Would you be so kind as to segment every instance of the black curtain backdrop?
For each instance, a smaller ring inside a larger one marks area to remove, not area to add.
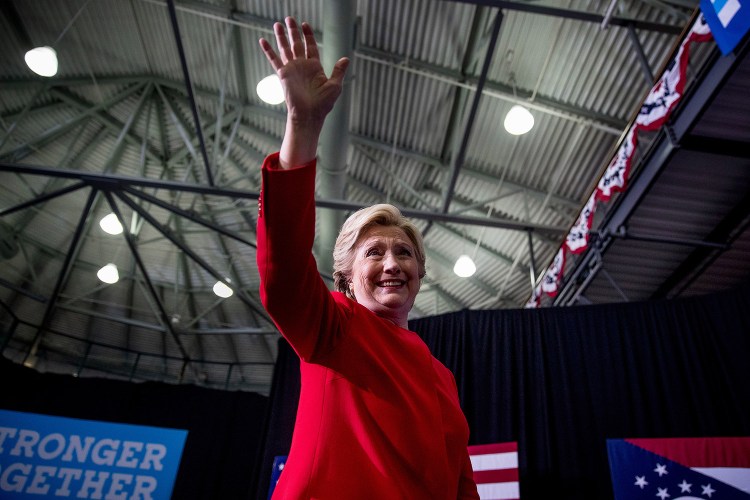
[[[518,441],[522,500],[573,499],[605,500],[613,498],[606,447],[607,438],[658,437],[750,436],[750,286],[739,290],[710,296],[665,301],[527,310],[464,311],[410,322],[410,328],[419,333],[434,353],[455,374],[462,403],[472,432],[469,444]],[[298,359],[286,342],[281,340],[270,404],[265,450],[260,471],[258,498],[266,497],[273,457],[288,452],[299,393]]]
[[[255,393],[214,390],[185,385],[172,385],[160,383],[131,383],[105,379],[79,378],[63,375],[43,374],[0,358],[0,379],[2,383],[0,394],[0,407],[4,409],[58,416],[188,430],[188,434],[173,491],[173,499],[238,499],[255,498],[259,454],[265,430],[268,398]]]

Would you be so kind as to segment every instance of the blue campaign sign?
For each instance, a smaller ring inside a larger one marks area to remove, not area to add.
[[[729,54],[738,44],[750,29],[750,0],[701,0],[700,5],[701,10],[723,55]]]
[[[22,499],[46,497],[63,498],[166,499],[170,498],[186,437],[188,431],[67,418],[0,410],[0,499]]]

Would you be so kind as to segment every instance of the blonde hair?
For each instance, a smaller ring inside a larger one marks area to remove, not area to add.
[[[423,239],[420,231],[411,221],[402,215],[397,207],[387,204],[378,204],[355,211],[344,223],[336,241],[333,252],[334,286],[336,291],[352,296],[349,286],[355,257],[354,248],[362,233],[373,226],[394,226],[403,230],[414,246],[415,255],[419,268],[419,279],[423,278],[426,273],[425,264],[426,260]]]

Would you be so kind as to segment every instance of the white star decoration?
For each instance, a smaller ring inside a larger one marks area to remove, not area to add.
[[[660,477],[664,475],[669,474],[668,473],[666,469],[666,465],[659,464],[657,463],[656,467],[654,470],[659,476]]]
[[[635,478],[633,485],[639,488],[647,496],[654,494],[654,488],[656,491],[655,496],[662,500],[671,500],[673,495],[669,493],[669,488],[673,486],[679,488],[680,493],[676,493],[677,497],[675,500],[686,499],[712,499],[713,495],[717,490],[713,488],[711,483],[700,485],[702,492],[699,497],[698,493],[693,491],[693,484],[688,482],[684,477],[679,484],[675,476],[673,484],[672,480],[661,477],[669,474],[667,468],[669,464],[656,463],[653,472],[658,475],[658,479],[652,477],[652,481],[653,485],[646,479],[649,474],[639,475],[632,476]],[[668,485],[665,487],[660,487],[660,485]]]
[[[690,493],[691,491],[692,484],[686,482],[686,480],[682,480],[684,481],[677,486],[679,486],[682,493]]]
[[[710,482],[708,485],[702,485],[702,495],[706,495],[710,498],[715,491],[711,486]]]

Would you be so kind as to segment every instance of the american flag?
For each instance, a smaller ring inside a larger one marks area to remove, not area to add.
[[[469,446],[468,448],[478,492],[482,500],[520,500],[517,442],[512,442]]]
[[[750,500],[750,438],[678,438],[644,439],[610,439],[607,443],[615,500],[655,499],[666,500]]]

